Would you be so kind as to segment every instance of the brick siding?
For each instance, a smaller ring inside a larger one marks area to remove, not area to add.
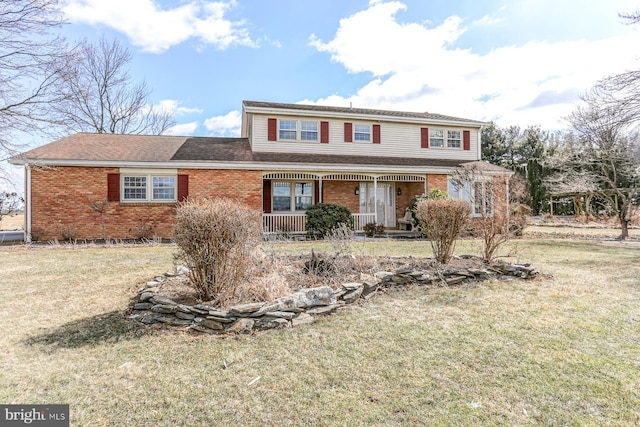
[[[107,174],[120,172],[117,168],[57,167],[44,169],[33,169],[31,175],[32,184],[31,205],[33,238],[39,240],[62,239],[69,236],[79,239],[99,239],[103,237],[100,218],[100,214],[91,209],[92,202],[99,202],[107,199]],[[143,227],[150,227],[155,236],[167,238],[172,237],[176,203],[127,203],[109,202],[104,212],[105,233],[108,239],[128,239],[138,237]],[[177,173],[189,175],[189,197],[234,197],[257,209],[262,207],[261,171],[195,170],[181,169]]]

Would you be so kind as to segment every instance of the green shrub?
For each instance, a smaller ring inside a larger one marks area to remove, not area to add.
[[[353,219],[351,215],[351,211],[347,208],[341,205],[326,203],[319,203],[308,208],[306,212],[306,219],[307,237],[314,239],[322,239],[329,235],[333,230],[338,228],[343,224],[353,230]]]
[[[371,222],[373,223],[368,223],[363,226],[363,230],[365,234],[366,237],[373,237],[376,235],[380,235],[384,233],[384,225],[382,224],[378,224]]]

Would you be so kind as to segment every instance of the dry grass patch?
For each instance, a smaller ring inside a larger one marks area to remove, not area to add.
[[[203,425],[350,425],[359,426],[452,425],[634,425],[640,424],[640,346],[640,245],[632,242],[529,241],[520,256],[555,278],[526,282],[488,282],[471,286],[391,291],[365,304],[357,304],[306,327],[275,331],[244,338],[219,339],[158,330],[149,334],[126,330],[116,314],[123,309],[134,290],[146,279],[171,268],[172,247],[53,249],[1,248],[3,285],[0,289],[0,402],[71,403],[71,425]],[[430,254],[428,242],[375,242],[363,243],[362,251],[399,256]],[[294,255],[319,244],[285,244],[277,249]],[[457,252],[465,254],[473,242],[463,242]]]
[[[24,226],[24,214],[17,214],[15,215],[9,215],[3,216],[0,222],[0,230],[5,230],[9,231],[18,230],[22,230]]]

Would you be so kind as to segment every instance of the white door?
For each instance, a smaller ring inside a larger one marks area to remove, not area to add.
[[[360,183],[360,213],[377,213],[377,223],[382,224],[386,227],[396,227],[395,204],[395,185],[392,183],[377,183],[377,187],[371,181],[366,183]]]

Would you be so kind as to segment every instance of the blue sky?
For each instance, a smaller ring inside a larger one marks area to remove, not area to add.
[[[145,79],[153,89],[153,101],[175,112],[178,125],[170,132],[183,135],[238,135],[242,99],[291,103],[304,102],[329,105],[433,112],[481,120],[494,120],[500,125],[539,125],[549,130],[566,127],[561,119],[571,111],[579,95],[604,76],[640,67],[640,28],[623,24],[617,14],[640,8],[638,1],[616,0],[482,0],[246,0],[216,1],[194,0],[65,0],[65,14],[70,23],[62,31],[71,40],[96,39],[103,34],[120,39],[133,53],[131,71],[135,79]]]

